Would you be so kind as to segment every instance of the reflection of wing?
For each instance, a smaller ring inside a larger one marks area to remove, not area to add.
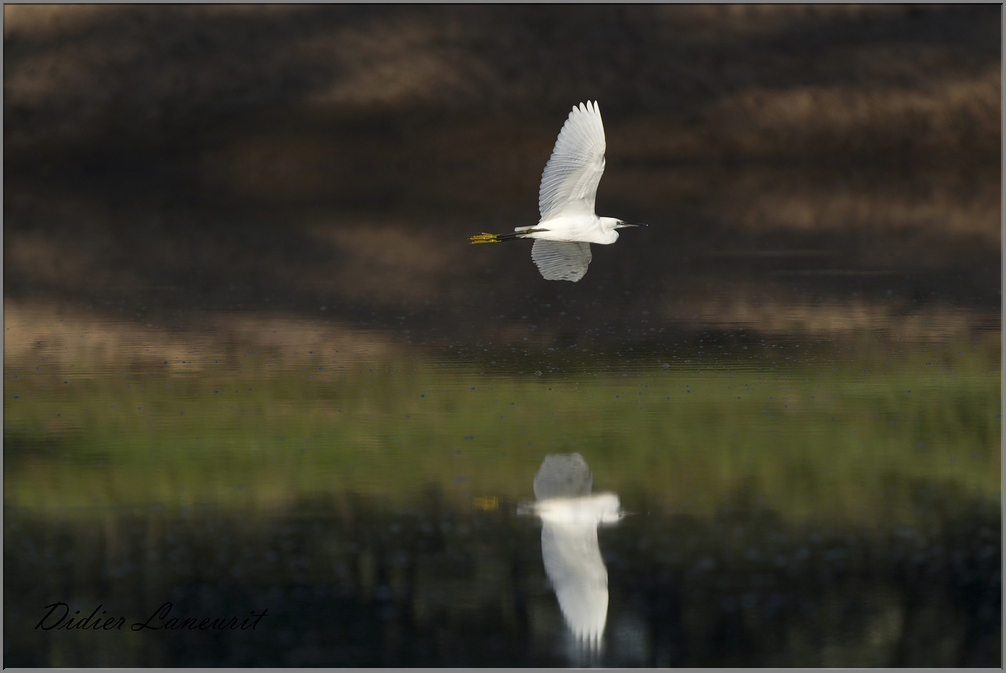
[[[561,216],[594,215],[596,189],[604,169],[605,137],[599,109],[596,103],[588,103],[573,108],[558,137],[552,154],[543,172],[539,192],[539,207],[542,221]]]
[[[536,239],[532,248],[532,259],[538,267],[541,274],[546,280],[564,280],[575,282],[579,280],[586,274],[588,266],[592,258],[589,243],[579,242],[565,242]]]
[[[537,510],[543,521],[542,538],[542,554],[546,573],[553,585],[562,613],[575,637],[598,644],[605,626],[608,602],[607,571],[601,556],[597,535],[597,524],[619,517],[619,499],[613,494],[600,494],[595,496],[554,498],[537,502]]]
[[[551,498],[570,498],[590,495],[592,487],[592,475],[586,462],[578,452],[571,454],[550,454],[546,456],[534,479],[533,486],[535,496],[539,501]]]
[[[553,586],[562,612],[575,638],[598,642],[604,629],[608,604],[607,572],[599,551],[596,523],[546,523],[542,527],[542,555],[546,573]]]

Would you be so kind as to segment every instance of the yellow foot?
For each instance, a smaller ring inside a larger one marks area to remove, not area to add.
[[[488,243],[499,243],[500,241],[496,234],[485,233],[481,233],[481,234],[470,237],[471,244]]]

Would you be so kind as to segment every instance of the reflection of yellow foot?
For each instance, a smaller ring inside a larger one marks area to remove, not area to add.
[[[474,509],[489,512],[496,511],[498,508],[498,500],[496,496],[492,496],[490,497],[475,497],[472,504]]]
[[[497,243],[501,242],[496,234],[485,233],[481,233],[481,234],[470,237],[471,244],[486,243]]]

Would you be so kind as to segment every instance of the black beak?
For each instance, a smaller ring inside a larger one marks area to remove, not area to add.
[[[615,226],[616,229],[620,228],[637,227],[645,227],[649,225],[641,223],[631,223],[621,222]]]

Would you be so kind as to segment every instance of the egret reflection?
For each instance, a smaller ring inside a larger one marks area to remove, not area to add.
[[[564,618],[575,639],[599,651],[607,616],[608,600],[607,570],[600,553],[597,532],[599,524],[617,522],[622,516],[618,495],[610,493],[591,495],[592,474],[580,453],[547,455],[534,479],[535,504],[528,509],[542,519],[542,554],[545,571],[554,589]]]

